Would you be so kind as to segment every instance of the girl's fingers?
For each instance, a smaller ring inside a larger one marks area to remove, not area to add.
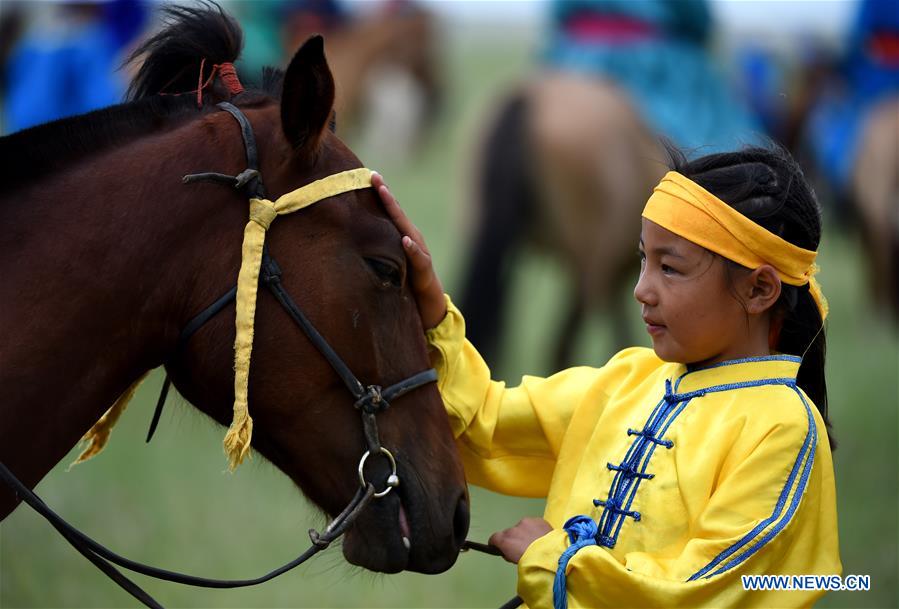
[[[372,173],[372,184],[375,188],[382,202],[386,212],[401,234],[411,236],[421,250],[427,253],[428,251],[421,233],[404,212],[395,198],[384,183],[383,179],[378,173]]]
[[[383,203],[386,212],[401,233],[420,235],[417,229],[399,205],[395,198],[386,186],[379,186],[378,193]]]
[[[427,283],[432,272],[432,264],[430,255],[413,239],[407,235],[402,238],[402,244],[411,264],[416,283],[422,282]]]
[[[372,174],[372,183],[382,202],[386,212],[402,236],[401,243],[408,262],[410,284],[416,299],[422,324],[426,330],[437,326],[446,316],[446,305],[442,285],[433,268],[430,254],[425,244],[421,233],[408,218],[388,189],[380,175]]]

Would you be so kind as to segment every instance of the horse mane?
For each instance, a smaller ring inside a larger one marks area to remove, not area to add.
[[[198,81],[205,82],[213,72],[214,64],[233,63],[239,57],[243,44],[242,30],[235,20],[226,14],[219,5],[212,2],[205,2],[197,6],[167,6],[162,9],[162,29],[139,46],[126,60],[126,64],[135,63],[141,56],[145,59],[129,87],[126,99],[135,100],[162,93],[183,93],[197,89]]]
[[[12,190],[57,172],[74,163],[142,136],[175,126],[214,109],[214,102],[205,98],[201,108],[197,107],[196,87],[202,61],[204,83],[216,64],[236,61],[240,53],[243,38],[240,26],[215,3],[205,2],[199,6],[184,7],[168,6],[162,9],[164,27],[132,53],[125,63],[132,63],[143,57],[144,61],[129,87],[126,102],[77,116],[61,119],[0,137],[0,179],[7,189]],[[263,75],[263,91],[246,91],[238,96],[242,106],[255,105],[272,98],[279,98],[283,74],[276,70],[266,70]]]

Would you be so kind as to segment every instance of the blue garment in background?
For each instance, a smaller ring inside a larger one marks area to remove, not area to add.
[[[657,132],[668,137],[691,156],[732,149],[759,142],[760,126],[751,115],[747,106],[730,91],[725,76],[714,66],[705,45],[713,24],[705,0],[559,0],[552,5],[553,30],[548,48],[543,52],[543,61],[548,66],[609,80],[626,91],[648,125]],[[580,19],[598,18],[645,25],[646,34],[629,37],[585,39],[571,34],[571,24]]]
[[[122,51],[142,30],[147,21],[148,7],[140,0],[116,0],[104,4],[94,20],[63,19],[40,23],[21,38],[10,55],[7,76],[7,94],[4,103],[4,131],[11,132],[53,120],[79,114],[121,102],[126,87],[125,76],[118,69],[123,58]]]
[[[887,97],[899,95],[899,57],[889,58],[881,55],[877,47],[877,39],[892,38],[894,42],[899,40],[899,7],[894,0],[862,0],[854,25],[849,33],[848,43],[836,82],[822,93],[810,113],[805,128],[805,139],[822,173],[838,192],[845,192],[848,188],[859,147],[862,129],[866,116],[873,106]]]

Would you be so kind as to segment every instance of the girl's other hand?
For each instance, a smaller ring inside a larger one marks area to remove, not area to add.
[[[534,541],[552,531],[551,525],[541,518],[528,517],[521,520],[513,527],[495,533],[488,539],[488,544],[495,546],[502,552],[505,559],[509,562],[517,564],[525,551]]]
[[[410,277],[410,285],[416,299],[424,330],[428,330],[437,326],[446,317],[446,306],[442,285],[433,267],[431,257],[421,233],[404,213],[384,182],[383,177],[376,173],[372,173],[372,185],[379,195],[386,211],[402,236],[402,245],[409,263]]]

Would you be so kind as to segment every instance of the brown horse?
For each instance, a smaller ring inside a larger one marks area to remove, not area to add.
[[[852,198],[863,235],[863,244],[869,265],[866,270],[875,306],[883,312],[891,316],[894,323],[899,323],[899,146],[899,97],[891,97],[883,100],[870,111],[866,119],[852,176],[851,190]]]
[[[476,184],[479,213],[474,232],[471,260],[464,281],[460,303],[466,315],[467,335],[489,362],[496,357],[502,332],[501,316],[514,262],[527,244],[558,258],[571,277],[571,289],[552,355],[552,370],[572,365],[574,343],[589,314],[596,310],[608,312],[614,326],[614,339],[620,347],[630,343],[624,293],[632,289],[637,264],[636,245],[640,230],[640,210],[665,170],[665,151],[623,91],[609,81],[550,70],[515,88],[502,103],[484,141]]]
[[[284,37],[287,49],[296,48],[297,43],[316,33],[324,33],[329,61],[336,83],[336,109],[342,126],[338,131],[343,134],[344,128],[368,141],[375,140],[379,149],[388,148],[396,157],[408,153],[435,119],[443,96],[443,87],[437,36],[433,13],[414,2],[387,2],[361,15],[352,15],[330,26],[302,11],[297,11],[284,23]],[[382,86],[395,86],[395,94],[382,91]],[[378,132],[387,129],[390,137],[377,137]]]
[[[320,37],[311,39],[298,50],[282,78],[268,78],[268,90],[230,94],[219,78],[210,87],[183,95],[159,95],[189,91],[213,74],[213,65],[236,61],[242,36],[235,22],[216,8],[169,8],[170,26],[143,47],[148,56],[132,87],[133,102],[21,131],[0,139],[2,179],[0,249],[0,324],[4,337],[0,351],[0,382],[6,396],[0,409],[0,461],[30,488],[37,484],[128,387],[149,370],[164,364],[179,392],[201,411],[227,426],[234,397],[234,305],[215,315],[182,347],[177,340],[188,321],[235,285],[241,260],[241,240],[248,217],[247,195],[217,183],[182,184],[184,174],[211,171],[237,175],[248,166],[238,123],[214,104],[228,99],[242,110],[255,131],[260,169],[272,199],[325,176],[363,166],[357,157],[328,129],[335,89]],[[315,326],[360,380],[388,386],[430,367],[414,299],[406,284],[406,265],[398,234],[371,188],[342,193],[273,223],[266,244],[282,268],[283,283]],[[290,477],[314,503],[333,516],[344,507],[359,486],[356,469],[366,444],[358,414],[339,377],[268,292],[259,290],[248,406],[255,423],[251,446]],[[454,564],[469,524],[466,486],[440,396],[433,382],[404,395],[378,417],[381,443],[396,456],[400,486],[368,506],[345,536],[343,552],[349,562],[377,571],[441,572]],[[0,492],[0,518],[10,514],[19,500],[5,487]],[[383,482],[384,460],[374,458],[369,476]]]

